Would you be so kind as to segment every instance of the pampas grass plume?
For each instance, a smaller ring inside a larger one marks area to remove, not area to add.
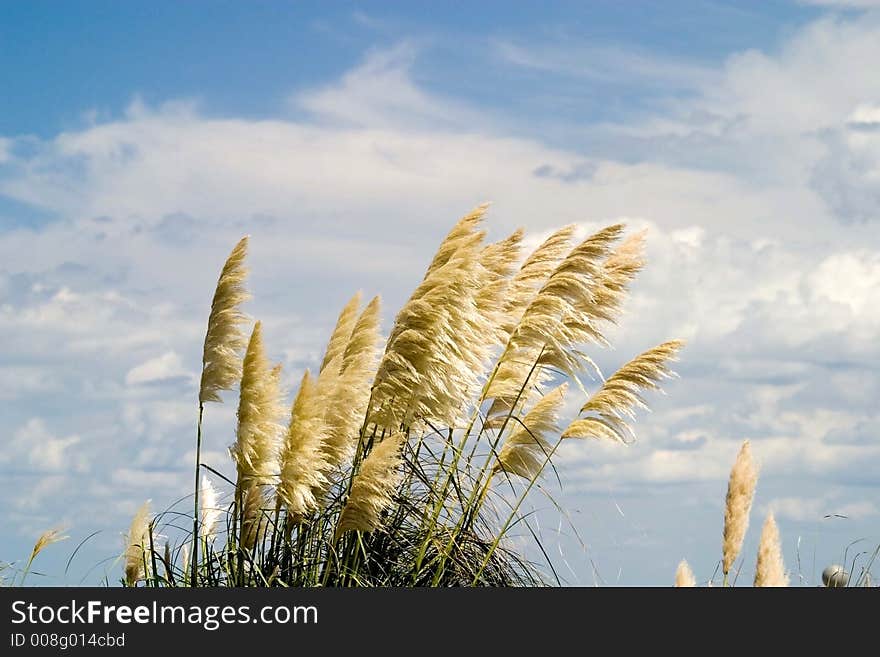
[[[280,499],[293,517],[301,517],[318,507],[314,492],[323,489],[328,482],[325,474],[329,468],[324,446],[326,430],[323,420],[324,410],[321,405],[322,400],[318,397],[316,383],[307,368],[303,376],[291,410],[291,417],[281,456],[281,473],[277,493]]]
[[[221,401],[219,391],[231,389],[241,376],[241,353],[247,342],[247,337],[241,328],[247,319],[240,309],[240,305],[250,297],[243,284],[248,273],[244,265],[249,238],[245,236],[236,245],[222,268],[213,299],[203,349],[203,366],[200,385],[199,398],[200,403]]]
[[[401,432],[385,438],[382,442],[378,443],[364,460],[359,471],[353,481],[350,495],[342,512],[337,529],[337,537],[351,530],[372,531],[379,527],[382,512],[393,503],[392,495],[400,481],[402,458],[400,453],[407,436]]]
[[[667,363],[674,359],[684,343],[678,339],[661,344],[641,354],[623,366],[608,379],[580,410],[581,414],[592,414],[592,416],[574,420],[562,434],[563,438],[582,437],[606,438],[625,443],[630,441],[632,433],[628,420],[634,418],[636,408],[648,409],[647,403],[639,392],[643,390],[659,390],[659,381],[673,376]]]
[[[358,291],[349,301],[339,314],[336,325],[332,333],[322,361],[321,366],[319,371],[323,371],[335,358],[341,357],[351,336],[354,327],[357,320],[362,294]]]
[[[535,477],[543,468],[552,449],[546,435],[558,431],[557,424],[559,411],[563,404],[568,384],[563,383],[540,399],[522,420],[522,424],[508,437],[499,453],[495,468],[496,472],[501,470],[528,479]]]
[[[134,586],[137,581],[145,577],[146,573],[145,566],[150,548],[150,500],[147,500],[137,511],[131,523],[129,531],[126,537],[126,547],[124,555],[125,565],[125,581],[130,586]]]
[[[264,484],[273,483],[278,473],[278,455],[283,427],[280,422],[285,412],[280,389],[280,368],[272,366],[266,355],[260,322],[256,322],[249,342],[243,364],[238,413],[237,439],[231,450],[238,468],[239,484],[250,483]]]
[[[687,561],[683,559],[679,564],[676,571],[674,587],[696,587],[696,581],[693,573]]]
[[[754,587],[788,587],[788,578],[786,574],[782,553],[779,530],[772,512],[767,515],[762,531],[759,545],[754,583]]]
[[[61,534],[65,531],[59,527],[51,530],[44,531],[38,538],[34,545],[30,559],[31,562],[43,549],[52,544],[65,540],[70,537]]]
[[[200,519],[199,534],[202,539],[210,541],[215,537],[217,524],[222,511],[219,505],[217,491],[208,477],[204,474],[201,479],[200,494]]]
[[[749,517],[758,475],[751,453],[750,443],[747,439],[743,443],[736,460],[731,470],[726,499],[722,553],[722,571],[726,577],[740,552],[749,521]]]

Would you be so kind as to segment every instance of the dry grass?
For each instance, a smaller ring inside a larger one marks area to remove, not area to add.
[[[530,527],[522,506],[567,436],[630,443],[636,410],[647,407],[643,392],[657,390],[683,343],[673,340],[648,350],[605,379],[585,350],[607,347],[606,328],[618,321],[631,282],[643,266],[643,234],[625,236],[624,225],[612,225],[574,244],[572,225],[558,230],[530,254],[522,253],[522,229],[495,243],[487,243],[482,225],[488,207],[480,206],[457,222],[440,245],[419,285],[398,313],[386,339],[381,338],[379,297],[362,307],[357,293],[341,311],[316,374],[304,373],[286,414],[280,392],[283,373],[267,357],[261,324],[256,322],[248,340],[244,331],[246,237],[235,248],[222,269],[212,305],[205,342],[198,418],[195,497],[191,551],[178,548],[162,556],[164,575],[150,565],[155,550],[144,545],[145,518],[141,512],[132,524],[124,582],[157,585],[503,585],[546,582],[553,563],[540,567],[512,551],[506,535],[513,526]],[[212,485],[199,479],[204,402],[216,401],[237,382],[239,395],[236,439],[230,450],[235,468],[232,498],[218,515],[221,505]],[[581,390],[592,375],[601,385],[581,404],[578,418],[560,418],[570,390]]]

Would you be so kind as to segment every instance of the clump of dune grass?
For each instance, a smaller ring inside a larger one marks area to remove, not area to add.
[[[209,315],[200,388],[193,533],[158,550],[154,526],[166,532],[175,527],[173,512],[152,518],[143,506],[132,523],[125,554],[125,584],[132,586],[487,586],[536,585],[560,580],[551,560],[539,564],[521,555],[510,539],[513,527],[527,532],[547,556],[523,506],[561,448],[576,438],[632,443],[635,414],[648,406],[644,393],[658,390],[683,343],[673,340],[648,349],[606,378],[587,352],[609,346],[605,332],[620,319],[629,286],[643,266],[643,234],[626,235],[622,223],[606,227],[576,242],[574,225],[558,229],[529,254],[523,251],[523,230],[489,243],[483,225],[488,206],[480,206],[457,222],[442,241],[422,278],[383,338],[379,297],[363,305],[360,292],[342,308],[318,366],[300,375],[289,404],[281,397],[286,375],[270,359],[260,321],[248,332],[244,313],[247,237],[235,247],[222,269]],[[237,388],[239,400],[231,464],[201,464],[202,420],[206,401],[221,402],[220,392]],[[232,488],[227,499],[199,477],[208,468]],[[571,394],[579,396],[577,417],[564,417]]]

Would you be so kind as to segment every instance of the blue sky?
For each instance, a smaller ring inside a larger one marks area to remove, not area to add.
[[[316,360],[338,309],[355,289],[384,295],[386,326],[419,277],[439,238],[456,218],[484,199],[493,201],[488,223],[493,237],[522,225],[532,240],[572,220],[587,230],[619,220],[648,231],[649,259],[609,351],[595,355],[605,370],[670,336],[689,339],[676,380],[638,421],[639,443],[627,449],[597,444],[562,451],[563,499],[587,551],[568,535],[560,537],[570,583],[666,584],[683,556],[706,581],[717,563],[726,475],[742,439],[750,439],[762,470],[742,576],[749,577],[760,521],[770,508],[778,515],[788,566],[808,583],[854,539],[863,547],[880,543],[880,418],[877,414],[880,309],[880,72],[880,11],[868,0],[822,2],[320,3],[0,2],[0,374],[0,429],[8,444],[0,458],[0,560],[21,559],[43,528],[66,523],[72,540],[45,556],[46,584],[97,580],[105,566],[87,570],[115,552],[131,512],[147,497],[161,508],[187,491],[199,344],[217,267],[241,233],[253,235],[251,314],[264,320],[274,358],[284,363],[290,383]],[[233,411],[232,399],[209,414],[208,455],[223,465]],[[64,579],[60,573],[75,542],[97,530]],[[557,518],[545,510],[543,531],[555,536]]]

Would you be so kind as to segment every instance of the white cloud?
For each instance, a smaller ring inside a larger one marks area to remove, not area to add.
[[[318,121],[336,123],[351,127],[391,128],[396,132],[411,130],[438,129],[473,129],[486,124],[486,116],[452,99],[439,99],[423,90],[413,83],[409,70],[419,49],[413,42],[403,42],[388,50],[379,50],[369,53],[360,65],[343,75],[340,80],[324,87],[296,94],[289,99],[292,107],[312,113]]]
[[[637,84],[657,86],[667,91],[680,88],[697,88],[713,83],[718,71],[686,59],[660,55],[656,52],[640,51],[630,46],[607,45],[587,46],[557,37],[552,43],[536,46],[532,44],[524,45],[511,40],[498,38],[490,41],[495,56],[510,64],[537,71],[575,77],[608,84],[627,85]]]
[[[828,496],[818,498],[784,497],[771,500],[766,506],[766,510],[772,511],[777,516],[799,522],[814,522],[830,516],[844,517],[856,520],[872,517],[878,513],[876,505],[869,501],[845,502],[835,501]]]
[[[125,377],[126,385],[133,385],[160,382],[166,379],[178,377],[192,376],[184,367],[179,355],[173,351],[168,351],[161,355],[146,361],[129,370]]]
[[[39,472],[72,472],[84,470],[86,466],[85,460],[75,447],[83,440],[77,435],[58,437],[49,430],[44,420],[40,418],[31,418],[13,434],[10,442],[0,455],[0,463],[5,463],[7,467],[29,469]]]

